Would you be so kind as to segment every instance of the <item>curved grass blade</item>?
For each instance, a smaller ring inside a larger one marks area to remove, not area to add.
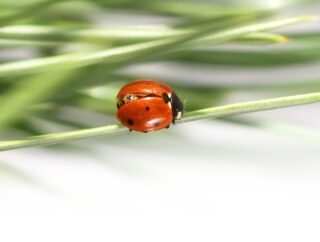
[[[320,92],[314,93],[285,97],[255,101],[254,101],[209,108],[186,113],[184,118],[176,123],[181,123],[199,120],[202,119],[224,117],[232,115],[275,109],[293,106],[302,105],[320,102]],[[93,137],[120,134],[128,132],[127,128],[125,128],[119,125],[109,125],[107,126],[61,133],[33,136],[24,139],[9,141],[4,141],[0,142],[0,151],[37,146],[50,145],[65,142]]]

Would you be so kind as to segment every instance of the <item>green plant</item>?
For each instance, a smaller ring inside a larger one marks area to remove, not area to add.
[[[79,109],[93,111],[113,116],[115,109],[114,97],[118,89],[124,82],[138,78],[140,76],[120,75],[118,70],[131,64],[170,60],[175,62],[202,65],[216,65],[244,67],[275,67],[317,61],[319,57],[317,34],[298,34],[287,36],[270,32],[284,26],[315,20],[315,16],[304,16],[277,20],[271,19],[277,12],[212,5],[208,3],[193,3],[184,1],[143,1],[99,1],[34,1],[25,6],[15,2],[9,3],[0,9],[0,49],[9,49],[23,47],[36,49],[39,55],[31,59],[10,62],[4,59],[0,65],[0,130],[11,138],[14,130],[19,130],[27,134],[28,138],[0,142],[0,150],[5,150],[40,145],[45,145],[101,135],[127,132],[117,124],[93,129],[76,120],[63,120],[56,114],[61,108],[73,106]],[[320,101],[320,94],[314,90],[320,86],[315,80],[301,80],[300,83],[282,85],[232,86],[214,86],[206,87],[178,84],[172,81],[178,93],[192,101],[187,106],[187,112],[183,122],[206,118],[236,114],[311,103]],[[108,9],[126,9],[170,16],[176,18],[173,23],[164,27],[112,27],[99,28],[95,27],[90,17]],[[225,95],[241,89],[256,91],[266,90],[279,92],[286,97],[218,107],[208,108],[208,104],[216,106]],[[285,48],[271,52],[215,49],[200,49],[228,43],[240,45],[289,45],[290,41],[300,44],[290,49]],[[42,135],[48,131],[38,129],[35,118],[69,126],[80,129],[70,132]],[[296,93],[296,88],[302,86],[309,95],[287,96],[292,92]],[[81,11],[81,16],[73,13],[75,8]]]

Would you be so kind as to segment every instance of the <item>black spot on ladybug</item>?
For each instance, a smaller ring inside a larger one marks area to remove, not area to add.
[[[148,106],[144,109],[147,111],[151,110],[150,109],[150,107]]]
[[[164,100],[165,103],[169,103],[171,101],[169,95],[167,93],[163,93],[162,96]]]
[[[132,126],[134,123],[135,122],[131,119],[129,119],[127,120],[128,124],[128,125]]]

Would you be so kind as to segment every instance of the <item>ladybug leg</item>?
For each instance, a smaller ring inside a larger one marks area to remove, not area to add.
[[[129,129],[130,134],[133,130],[131,129]]]
[[[170,126],[171,125],[168,125],[164,128],[168,129]]]
[[[148,131],[143,131],[143,133],[148,133]]]

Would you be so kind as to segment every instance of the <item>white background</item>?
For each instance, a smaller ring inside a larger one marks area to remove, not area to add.
[[[0,154],[0,242],[19,241],[160,241],[320,241],[320,204],[320,151],[319,147],[320,105],[311,105],[247,115],[242,117],[263,121],[263,128],[243,126],[216,120],[207,120],[178,125],[164,131],[146,134],[133,133],[128,135],[86,140],[79,142],[71,149],[51,148],[35,148],[4,152]],[[193,71],[194,75],[207,84],[211,80],[230,83],[252,81],[289,81],[294,68],[296,78],[320,72],[318,63],[306,67],[298,66],[275,71],[225,70],[218,67],[205,71]],[[181,73],[185,72],[186,80],[192,74],[189,67],[174,66],[168,75],[168,63],[156,66],[137,67],[130,71],[162,74],[167,77],[176,76],[183,80]],[[226,103],[263,98],[268,94],[255,94],[243,92],[232,96]]]

